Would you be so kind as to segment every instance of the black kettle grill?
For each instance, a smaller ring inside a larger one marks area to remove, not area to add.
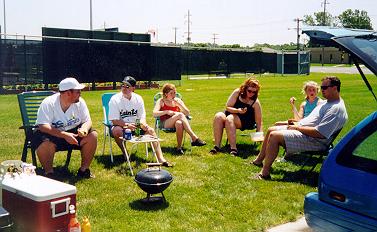
[[[147,168],[142,170],[137,173],[135,177],[135,181],[141,189],[147,193],[147,197],[143,200],[144,202],[161,201],[165,202],[166,200],[163,194],[163,192],[170,184],[173,180],[173,177],[168,171],[161,169],[161,163],[147,163]],[[151,197],[152,194],[157,194],[161,193],[162,197]]]

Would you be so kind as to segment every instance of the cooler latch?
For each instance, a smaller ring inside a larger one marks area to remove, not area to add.
[[[55,218],[64,215],[68,214],[69,212],[70,197],[63,199],[51,202],[50,201],[52,212],[52,218]],[[56,209],[58,204],[62,204],[65,203],[65,206],[62,211],[60,210],[58,210],[62,212],[55,213],[58,211]]]

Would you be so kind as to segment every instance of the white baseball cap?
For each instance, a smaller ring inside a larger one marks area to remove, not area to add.
[[[59,84],[59,91],[64,91],[72,89],[81,89],[85,88],[85,86],[84,84],[80,84],[75,78],[70,77],[62,80]]]

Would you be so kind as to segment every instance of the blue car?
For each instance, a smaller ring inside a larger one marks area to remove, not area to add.
[[[377,231],[377,111],[375,111],[357,125],[336,145],[322,165],[319,178],[318,192],[313,192],[306,195],[304,205],[304,211],[306,220],[309,226],[315,231]],[[307,34],[315,41],[335,45],[350,53],[363,79],[370,90],[376,98],[372,90],[359,65],[360,62],[366,66],[377,76],[377,35],[375,32],[359,31],[353,31],[350,33],[345,30],[340,30],[333,32],[328,28],[316,29],[304,31]],[[347,32],[349,36],[344,36]]]

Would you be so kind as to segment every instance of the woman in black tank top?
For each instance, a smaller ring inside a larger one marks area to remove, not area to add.
[[[230,153],[233,155],[237,155],[236,138],[236,129],[240,129],[243,130],[256,128],[257,132],[263,132],[262,123],[262,112],[261,105],[258,99],[258,95],[260,88],[259,82],[254,78],[249,78],[238,88],[233,91],[226,104],[226,112],[218,112],[215,116],[213,124],[213,130],[215,143],[213,148],[210,152],[214,154],[220,151],[223,130],[225,127],[230,146]]]

